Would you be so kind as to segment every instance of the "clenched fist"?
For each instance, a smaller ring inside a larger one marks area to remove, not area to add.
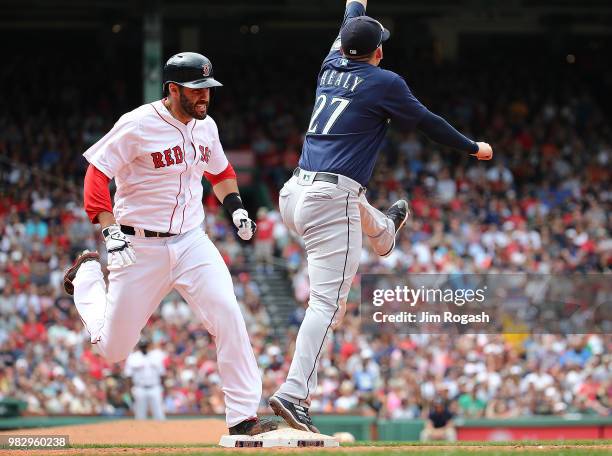
[[[475,144],[477,144],[479,148],[477,152],[469,155],[474,156],[479,160],[491,160],[493,155],[493,152],[491,147],[488,143],[484,142],[478,142]]]
[[[119,225],[114,224],[109,226],[102,230],[103,235],[105,239],[108,256],[108,264],[107,266],[109,270],[115,270],[123,268],[133,264],[136,262],[136,257],[132,246],[125,234],[121,232]]]
[[[251,239],[254,234],[256,230],[256,224],[250,219],[248,214],[245,209],[236,209],[232,214],[233,223],[237,227],[238,231],[237,232],[240,238],[246,241]]]

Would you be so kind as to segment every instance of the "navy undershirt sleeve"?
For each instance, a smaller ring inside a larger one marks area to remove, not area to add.
[[[478,147],[476,143],[463,135],[454,128],[443,118],[427,110],[423,115],[416,128],[427,136],[432,140],[442,145],[450,147],[461,151],[474,153],[478,151]]]

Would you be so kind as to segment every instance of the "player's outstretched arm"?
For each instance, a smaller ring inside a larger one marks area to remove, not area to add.
[[[362,4],[365,7],[363,8],[367,8],[367,0],[347,0],[346,3],[347,7],[350,3],[355,2]]]
[[[439,116],[426,110],[421,119],[417,125],[417,129],[422,132],[435,142],[452,148],[466,152],[480,160],[490,160],[493,154],[491,146],[487,143],[483,142],[475,142],[466,137],[450,125],[446,120]]]
[[[218,175],[212,175],[205,172],[205,176],[213,186],[213,190],[216,196],[231,217],[234,224],[236,226],[239,237],[244,240],[250,240],[256,231],[256,224],[249,216],[243,204],[239,194],[239,190],[236,177],[232,167],[229,164],[227,170]]]
[[[355,17],[366,15],[367,0],[347,0],[346,3],[344,16],[340,26],[340,31],[342,28],[348,20]],[[324,62],[330,59],[338,56],[340,51],[340,32],[339,32],[335,39],[327,56],[324,60]]]
[[[437,143],[471,154],[481,160],[490,160],[492,156],[492,148],[488,143],[475,142],[461,134],[444,119],[428,110],[411,92],[404,79],[396,75],[390,84],[381,102],[390,119],[403,129],[409,131],[416,128]]]

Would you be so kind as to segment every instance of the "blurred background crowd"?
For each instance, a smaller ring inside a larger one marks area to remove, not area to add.
[[[360,272],[474,272],[611,273],[612,259],[611,189],[612,131],[603,105],[581,74],[565,64],[524,67],[499,59],[485,72],[475,72],[471,62],[444,64],[426,59],[409,65],[398,58],[392,68],[404,76],[417,97],[467,135],[493,144],[495,160],[483,164],[431,142],[416,132],[392,131],[385,141],[367,194],[370,202],[383,210],[400,197],[409,198],[414,214],[391,257],[377,258],[364,240]],[[81,153],[104,134],[122,113],[138,105],[139,96],[122,79],[95,61],[47,73],[42,80],[35,70],[51,63],[42,56],[35,60],[18,57],[0,69],[2,83],[12,91],[0,115],[0,396],[25,400],[28,414],[129,414],[132,399],[121,363],[110,365],[94,352],[71,299],[62,290],[62,275],[77,254],[85,248],[105,253],[98,228],[90,224],[82,208],[82,179],[86,165]],[[612,339],[609,334],[555,335],[412,335],[366,334],[359,329],[359,275],[353,285],[344,322],[322,354],[320,382],[312,403],[312,412],[368,414],[391,418],[423,417],[433,399],[443,397],[458,416],[502,418],[536,415],[609,415],[612,407]],[[247,151],[255,161],[255,181],[263,184],[272,204],[265,210],[250,204],[260,229],[251,245],[238,241],[228,220],[211,195],[205,197],[207,231],[230,268],[264,381],[263,412],[269,397],[286,376],[292,355],[293,343],[310,291],[302,245],[284,228],[275,203],[278,191],[296,166],[312,105],[315,73],[281,71],[269,65],[236,61],[231,68],[216,63],[215,75],[226,85],[215,93],[211,109],[226,149]],[[176,293],[165,298],[144,332],[165,364],[164,403],[167,414],[223,414],[224,406],[213,340]],[[252,272],[286,270],[298,304],[280,334],[271,331],[271,318]],[[292,68],[315,57],[286,55],[283,68]]]

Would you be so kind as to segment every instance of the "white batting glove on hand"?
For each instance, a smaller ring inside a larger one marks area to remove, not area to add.
[[[250,219],[248,214],[245,209],[238,209],[233,212],[232,217],[234,225],[238,228],[237,232],[240,238],[244,240],[250,240],[253,236],[256,230],[256,224]]]
[[[119,225],[113,224],[102,230],[105,240],[108,256],[108,264],[107,266],[109,270],[117,270],[131,265],[136,262],[135,252],[125,234],[121,232]]]

